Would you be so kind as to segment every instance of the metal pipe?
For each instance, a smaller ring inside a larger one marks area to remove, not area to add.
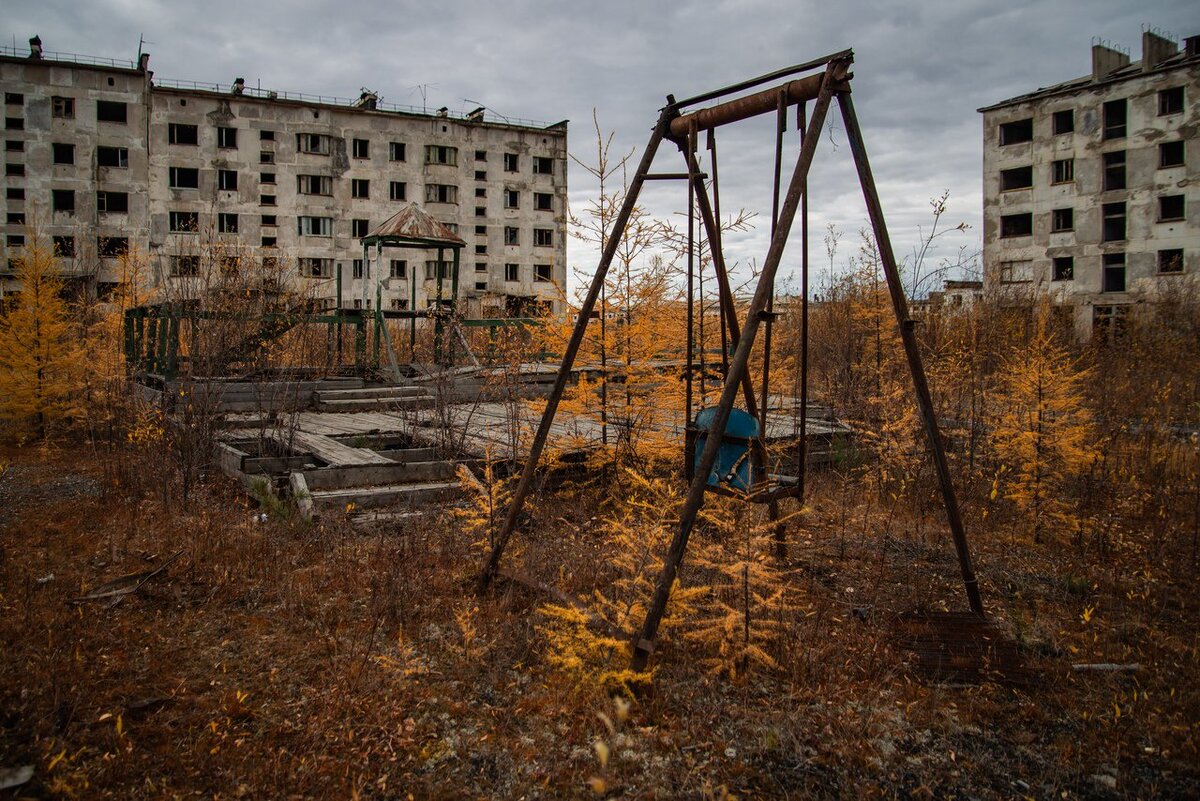
[[[915,322],[910,318],[894,254],[851,97],[849,91],[840,91],[838,98],[852,154],[855,162],[903,344],[913,381],[919,408],[929,442],[959,562],[968,601],[973,612],[981,617],[985,614],[953,485],[915,333]]]
[[[518,484],[515,490],[502,528],[498,535],[478,581],[478,591],[482,593],[489,588],[494,579],[505,548],[515,528],[518,517],[531,488],[535,472],[575,359],[585,334],[587,325],[623,232],[631,216],[644,181],[643,176],[648,172],[660,144],[675,113],[672,109],[675,98],[668,97],[669,106],[662,110],[616,220],[586,297],[580,308],[578,319],[566,349],[551,393],[534,438]]]
[[[684,138],[693,125],[697,129],[707,129],[751,118],[775,110],[782,94],[786,106],[815,98],[821,90],[825,75],[819,74],[788,82],[783,85],[687,114],[672,121],[670,131],[672,138]]]
[[[819,138],[810,136],[803,145],[781,212],[780,224],[772,239],[748,314],[744,332],[738,343],[699,465],[681,512],[679,527],[668,549],[655,591],[640,633],[634,642],[631,669],[641,672],[645,668],[698,512],[703,502],[707,479],[716,458],[741,381],[746,372],[757,329],[777,270]],[[814,112],[814,124],[820,128],[830,105],[831,88],[835,80],[823,81]],[[848,61],[836,61],[827,66],[826,76],[840,80],[848,67]]]
[[[810,71],[836,60],[853,61],[853,49],[847,49],[811,61],[777,70],[770,73],[740,82],[729,86],[714,90],[674,103],[673,107],[677,110],[718,97],[739,92],[796,74]]]
[[[688,182],[687,257],[687,273],[686,290],[687,294],[686,327],[685,411],[684,426],[685,434],[684,467],[683,474],[690,481],[693,477],[695,440],[696,433],[692,428],[693,406],[694,320],[695,218],[695,179]],[[693,127],[687,132],[686,147],[686,156],[690,172],[694,174],[696,163],[695,155],[696,139],[696,131]]]
[[[712,180],[714,203],[712,214],[719,224],[720,217],[719,192],[719,180],[717,150],[715,130],[710,128],[707,132],[707,146],[711,153],[710,157],[712,165]],[[720,324],[722,371],[723,376],[728,373],[729,344],[726,319],[720,287],[718,287],[718,303]],[[715,254],[718,250],[723,252],[720,227],[718,223],[715,227],[715,241],[712,237],[714,233],[710,230],[710,246]],[[714,254],[714,273],[716,270],[716,258]]]
[[[801,201],[801,270],[802,274],[801,287],[802,291],[799,371],[800,389],[800,408],[799,437],[797,463],[797,497],[802,509],[805,502],[807,459],[808,364],[808,322],[809,262],[808,198],[806,180]],[[809,134],[806,117],[806,104],[799,104],[797,111],[797,125],[802,143]]]

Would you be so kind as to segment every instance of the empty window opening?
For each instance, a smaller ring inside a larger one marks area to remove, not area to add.
[[[487,152],[484,150],[476,150],[474,156],[476,161],[487,161]]]
[[[1074,132],[1074,111],[1069,109],[1054,112],[1052,119],[1052,129],[1054,134],[1058,135],[1070,133]]]
[[[6,221],[8,225],[24,225],[26,221],[24,212],[7,212]]]
[[[519,208],[519,191],[515,190],[505,190],[504,195],[504,208],[509,209],[514,209]]]
[[[52,149],[53,163],[61,165],[73,165],[75,162],[75,147],[73,144],[61,143],[52,143]]]
[[[1124,292],[1126,287],[1126,265],[1124,253],[1111,253],[1103,255],[1103,269],[1102,292]]]
[[[1183,272],[1183,249],[1167,249],[1158,251],[1158,271],[1161,273],[1179,273]]]
[[[1180,221],[1184,219],[1185,215],[1185,208],[1184,195],[1163,196],[1159,197],[1159,213],[1158,220],[1161,222],[1172,221]]]
[[[1182,113],[1184,109],[1184,87],[1180,86],[1163,90],[1158,93],[1158,115],[1164,115]]]
[[[218,218],[218,230],[220,233],[235,234],[239,232],[239,221],[237,213],[219,213]]]
[[[76,254],[75,247],[75,239],[71,236],[54,236],[52,239],[54,251],[56,255],[62,258],[74,258]]]
[[[169,227],[170,231],[180,233],[197,233],[199,229],[198,213],[193,211],[171,211],[169,214]]]
[[[999,126],[999,144],[1003,146],[1028,142],[1033,139],[1033,118],[1004,123]]]
[[[1074,230],[1073,217],[1073,208],[1052,209],[1052,224],[1051,228],[1052,232],[1065,232]]]
[[[1117,152],[1103,153],[1102,158],[1104,171],[1103,176],[1103,191],[1122,190],[1126,188],[1126,151],[1115,151]]]
[[[128,252],[128,237],[99,237],[97,241],[97,250],[101,258],[117,258],[122,256]]]
[[[1021,213],[1001,216],[1000,236],[1003,238],[1025,236],[1031,235],[1033,225],[1031,213]]]
[[[1074,181],[1074,159],[1064,159],[1052,161],[1052,183],[1057,184],[1072,182]]]
[[[169,123],[168,128],[168,143],[174,145],[189,145],[193,146],[198,145],[198,126],[189,124]]]
[[[352,154],[353,158],[361,159],[365,159],[369,158],[369,140],[356,138],[352,140]]]
[[[22,163],[6,163],[5,168],[5,172],[6,176],[17,177],[21,177],[25,175],[25,165]]]
[[[1103,214],[1102,229],[1102,241],[1106,242],[1113,241],[1123,241],[1126,237],[1126,204],[1122,202],[1105,204],[1102,207]]]
[[[273,215],[261,215],[261,226],[277,226],[277,216],[272,214]]]
[[[482,170],[477,170],[474,174],[475,180],[480,181],[487,181],[487,172]]]
[[[234,170],[218,170],[218,189],[225,191],[236,191],[238,187],[238,173]]]
[[[475,245],[475,255],[486,255],[488,251],[487,243],[479,243]]]
[[[1000,179],[1001,191],[1006,191],[1030,188],[1033,184],[1033,170],[1032,166],[1026,166],[1003,170],[1000,172]]]
[[[455,147],[436,145],[428,145],[425,149],[426,156],[425,161],[426,164],[434,164],[455,166],[458,162],[458,149]]]
[[[1074,257],[1066,256],[1068,257],[1057,257],[1053,258],[1052,275],[1052,281],[1071,281],[1074,277]]]
[[[199,275],[200,263],[200,257],[197,255],[181,255],[170,257],[171,274],[176,277],[194,277]]]
[[[1106,140],[1125,137],[1127,130],[1127,103],[1125,99],[1106,102],[1103,106],[1103,129],[1102,138]]]
[[[549,193],[534,193],[534,208],[539,211],[552,211],[553,205],[553,195]]]
[[[275,163],[275,154],[270,151],[260,151],[260,163],[265,164],[271,164]]]
[[[128,199],[128,193],[123,192],[105,191],[99,191],[96,193],[97,201],[97,211],[100,213],[112,213],[123,214],[128,213],[129,208]]]
[[[73,190],[66,190],[56,189],[52,191],[52,211],[73,214],[75,210],[75,194]]]
[[[552,175],[554,160],[550,157],[535,156],[533,159],[533,174],[541,174]]]
[[[365,199],[369,198],[369,179],[352,179],[351,185],[353,198]]]
[[[259,135],[260,141],[274,141],[275,137],[275,132],[272,130],[260,130]]]
[[[58,96],[53,96],[51,99],[52,117],[60,119],[73,119],[75,116],[75,105],[74,98]]]
[[[277,202],[277,199],[275,195],[267,195],[265,194],[260,196],[260,205],[269,206],[275,206]]]
[[[260,175],[260,183],[265,184],[276,184],[276,173],[270,172],[262,172]]]
[[[506,246],[512,246],[519,245],[519,228],[510,226],[506,226],[504,229],[504,242]]]
[[[534,266],[534,280],[537,282],[552,282],[552,269],[551,265],[539,264]]]
[[[101,146],[97,148],[97,165],[102,167],[119,168],[128,168],[128,148]]]
[[[199,181],[198,182],[199,171],[197,168],[175,167],[170,167],[168,171],[170,188],[175,189],[198,189]]]
[[[553,229],[534,228],[534,245],[537,247],[553,247]]]
[[[396,279],[407,279],[407,260],[390,259],[389,277]]]
[[[1166,168],[1178,166],[1183,166],[1185,162],[1185,143],[1180,139],[1179,141],[1165,142],[1159,144],[1159,168]]]
[[[229,127],[217,127],[217,142],[218,148],[225,149],[237,149],[237,129]]]
[[[518,154],[508,153],[504,153],[504,170],[507,172],[515,172],[519,171],[519,158]]]
[[[361,238],[367,236],[369,232],[369,219],[352,219],[352,237]]]
[[[520,279],[519,272],[520,274],[519,264],[513,263],[505,263],[505,281],[510,282],[518,282]]]
[[[5,105],[23,105],[24,101],[24,95],[20,93],[6,92],[5,95]]]
[[[126,103],[114,101],[97,101],[97,121],[104,122],[123,124],[127,123],[127,108]]]
[[[392,201],[402,201],[406,200],[406,182],[392,181],[389,185],[389,196]]]
[[[398,162],[402,162],[406,161],[406,143],[400,142],[390,142],[389,147],[389,156],[391,161]]]

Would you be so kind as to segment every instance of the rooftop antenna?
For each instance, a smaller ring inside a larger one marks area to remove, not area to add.
[[[436,84],[423,83],[410,88],[409,95],[411,95],[413,91],[419,91],[422,98],[422,112],[427,114],[427,88],[436,86]]]

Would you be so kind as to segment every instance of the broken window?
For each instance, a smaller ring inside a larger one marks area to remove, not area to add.
[[[275,157],[273,152],[269,151],[260,151],[260,163],[265,164],[271,164],[275,162]]]
[[[23,187],[6,187],[6,199],[11,200],[25,200],[25,192]]]
[[[1102,292],[1124,292],[1126,287],[1126,262],[1124,253],[1109,253],[1103,255],[1103,265]]]
[[[477,187],[475,190],[475,198],[485,198],[487,193],[486,188],[484,187]]]
[[[1074,159],[1064,159],[1052,161],[1052,184],[1058,184],[1072,182],[1074,181]]]
[[[262,236],[261,239],[261,247],[275,247],[277,244],[277,237],[273,236]]]
[[[1024,236],[1028,236],[1032,234],[1032,213],[1021,213],[1017,214],[1005,215],[1001,217],[1000,236],[1003,238]]]
[[[425,149],[425,163],[454,166],[458,165],[458,149],[454,147],[438,145],[428,145]]]
[[[390,142],[389,149],[389,156],[391,161],[402,162],[406,161],[406,143],[400,142]]]
[[[1006,191],[1030,188],[1033,184],[1033,171],[1032,166],[1026,166],[1002,170],[1000,174],[1000,185],[1001,191]]]
[[[511,226],[506,226],[504,229],[504,244],[507,246],[512,246],[519,245],[519,228]]]
[[[1059,232],[1072,231],[1074,227],[1073,222],[1073,208],[1052,209],[1052,224],[1051,228],[1052,232]]]
[[[361,159],[365,159],[369,158],[369,140],[356,138],[352,140],[352,154],[353,158]]]
[[[322,134],[300,133],[297,136],[297,150],[302,153],[321,155],[328,155],[330,152],[330,136]]]
[[[485,280],[483,281],[476,281],[474,286],[476,291],[487,291],[487,281]]]
[[[75,162],[75,147],[73,144],[61,143],[52,143],[52,156],[54,164],[67,165],[73,165]]]
[[[452,272],[452,262],[446,261],[429,260],[425,262],[425,280],[445,279],[450,277]]]
[[[276,184],[276,173],[270,172],[262,172],[260,175],[260,183],[265,184]]]
[[[52,239],[55,255],[62,258],[72,258],[76,255],[75,248],[75,239],[71,236],[54,236]]]
[[[1127,102],[1124,98],[1104,103],[1103,108],[1103,125],[1102,138],[1106,140],[1125,137],[1127,130]]]
[[[398,279],[406,279],[407,275],[407,260],[393,259],[390,262],[390,270],[389,274],[391,278]]]
[[[326,176],[303,174],[297,175],[297,190],[299,194],[306,195],[332,196],[332,177]]]
[[[5,152],[24,152],[24,140],[7,140],[5,144]]]
[[[552,211],[553,199],[553,195],[549,193],[534,193],[534,209],[541,211]]]
[[[1177,141],[1159,143],[1159,168],[1167,168],[1177,166],[1183,166],[1185,162],[1184,153],[1185,146],[1183,140]]]
[[[117,258],[122,256],[128,252],[128,237],[98,237],[97,244],[97,250],[100,257],[105,258]]]
[[[198,213],[193,211],[171,211],[169,214],[169,229],[171,232],[186,233],[197,233],[199,230],[198,217]]]
[[[369,219],[352,219],[352,237],[361,238],[367,236],[369,232]]]
[[[333,261],[331,258],[309,257],[302,257],[298,259],[298,266],[300,274],[307,277],[318,278],[329,278],[332,274]]]
[[[169,177],[169,187],[173,189],[198,189],[198,176],[199,172],[197,168],[175,167],[170,167],[168,171]]]
[[[17,117],[6,117],[5,124],[5,128],[8,130],[24,130],[24,119]]]
[[[74,98],[58,96],[51,97],[52,113],[52,117],[62,119],[73,119],[75,116],[75,109]]]
[[[1105,204],[1102,207],[1103,216],[1102,227],[1102,241],[1106,242],[1113,241],[1120,241],[1126,239],[1126,204],[1122,202]]]
[[[5,105],[23,105],[24,101],[24,95],[20,93],[6,92],[5,95]]]
[[[406,200],[406,183],[398,181],[391,181],[389,187],[389,196],[392,201],[402,201]]]
[[[1057,257],[1053,258],[1052,275],[1052,281],[1069,281],[1074,279],[1074,257],[1066,256],[1068,257]]]
[[[97,165],[102,167],[121,168],[128,168],[128,148],[118,147],[99,146],[96,151],[97,155]]]
[[[535,156],[533,159],[533,174],[553,175],[553,166],[554,160],[550,157]]]
[[[534,228],[534,245],[538,247],[553,247],[553,229]]]
[[[474,174],[475,180],[480,181],[487,181],[487,172],[483,170],[477,170]]]
[[[124,124],[127,122],[127,103],[115,101],[97,101],[97,120],[100,122],[106,122]]]
[[[535,282],[552,282],[552,266],[547,264],[534,265],[534,278]]]
[[[482,243],[475,244],[475,251],[476,255],[486,255],[488,250],[486,242]]]
[[[1028,142],[1033,139],[1033,118],[1028,118],[999,125],[999,144],[1003,146]]]
[[[458,203],[457,195],[458,187],[453,185],[433,184],[426,185],[426,202],[449,203]]]
[[[362,279],[364,276],[364,260],[360,258],[352,259],[352,279]]]
[[[6,163],[5,168],[5,172],[6,176],[15,177],[21,177],[25,175],[25,165],[22,163]]]
[[[272,130],[260,130],[259,135],[260,141],[274,141],[275,137],[275,132]]]
[[[515,172],[519,171],[519,158],[518,154],[510,153],[504,153],[504,170],[507,172]]]
[[[199,273],[200,259],[198,255],[180,255],[170,257],[171,275],[177,277],[196,277]]]
[[[7,212],[6,221],[8,225],[24,225],[26,221],[24,212]]]
[[[407,299],[398,298],[390,299],[390,306],[392,310],[405,311],[409,308]]]
[[[1159,209],[1158,221],[1162,222],[1169,221],[1179,221],[1184,219],[1185,215],[1185,210],[1184,195],[1163,196],[1159,197],[1158,201]]]
[[[1158,251],[1158,271],[1161,273],[1179,273],[1183,271],[1183,249],[1167,249]]]
[[[1074,110],[1067,109],[1054,112],[1052,119],[1052,129],[1054,134],[1058,135],[1070,133],[1074,132]]]
[[[1103,191],[1121,190],[1126,188],[1126,154],[1124,150],[1102,154],[1104,172],[1103,177]]]
[[[261,215],[261,219],[260,226],[277,226],[277,215]]]
[[[476,161],[487,161],[487,152],[484,150],[476,150],[474,156]]]
[[[218,170],[218,189],[225,191],[235,191],[238,187],[238,173],[234,170],[223,170]]]
[[[52,191],[52,211],[73,214],[75,210],[75,194],[73,190],[68,190],[56,189]]]
[[[504,208],[509,209],[514,209],[519,208],[519,190],[508,190],[506,189],[504,193]]]
[[[1093,307],[1093,338],[1098,338],[1106,341],[1113,342],[1123,339],[1126,332],[1130,307],[1126,305],[1098,305]]]
[[[169,123],[168,128],[168,138],[169,144],[176,145],[198,145],[198,129],[197,125],[174,123]]]
[[[474,266],[475,272],[480,273],[486,273],[488,270],[488,264],[485,262],[476,262]]]
[[[353,198],[365,199],[369,198],[369,179],[352,179],[351,185]]]
[[[1158,114],[1161,116],[1182,113],[1184,109],[1184,86],[1179,86],[1159,91],[1158,96]]]
[[[520,280],[519,275],[519,264],[513,263],[505,263],[505,281],[510,282],[517,282]]]
[[[298,233],[303,236],[331,237],[333,234],[333,223],[332,218],[315,216],[298,216]]]
[[[124,192],[106,191],[99,191],[96,193],[97,201],[97,211],[100,213],[119,213],[123,214],[128,213],[128,194]]]
[[[474,233],[477,235],[486,236],[487,234],[487,225],[476,225]]]
[[[237,149],[237,129],[229,127],[217,127],[217,147],[223,149]]]
[[[269,206],[276,206],[276,195],[267,195],[265,194],[260,196],[260,205]]]
[[[1000,282],[1004,284],[1025,283],[1032,281],[1033,275],[1033,262],[1030,260],[1018,260],[1014,261],[1006,261],[1000,262]]]
[[[239,222],[237,213],[218,213],[218,229],[219,233],[235,234],[239,232]]]

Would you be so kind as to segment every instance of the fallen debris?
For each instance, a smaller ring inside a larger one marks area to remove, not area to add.
[[[19,786],[26,783],[32,778],[34,771],[34,765],[24,765],[24,766],[9,768],[0,768],[0,790],[3,790]]]
[[[1093,664],[1076,664],[1072,665],[1072,669],[1076,672],[1136,672],[1141,669],[1141,665],[1137,663],[1126,664],[1106,663],[1095,663]]]
[[[114,604],[124,597],[135,592],[147,582],[164,571],[186,551],[181,549],[174,554],[153,570],[141,572],[124,576],[100,585],[84,595],[71,599],[69,603],[78,604],[90,601],[107,600]]]

